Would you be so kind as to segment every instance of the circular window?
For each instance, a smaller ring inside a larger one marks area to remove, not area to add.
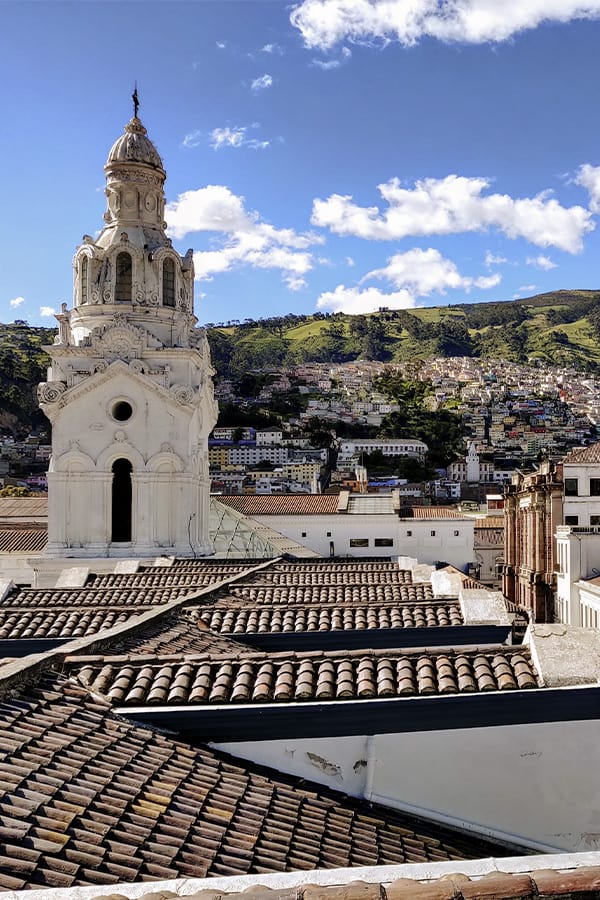
[[[111,413],[114,419],[121,422],[129,420],[133,413],[133,408],[129,402],[121,400],[121,401],[116,402],[112,408]]]

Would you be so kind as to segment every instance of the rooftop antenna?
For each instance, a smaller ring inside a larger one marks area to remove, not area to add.
[[[139,101],[137,86],[137,81],[135,81],[134,86],[134,91],[132,97],[134,108],[134,117],[136,118],[138,117]]]

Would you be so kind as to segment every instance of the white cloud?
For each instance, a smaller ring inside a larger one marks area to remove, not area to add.
[[[515,299],[522,296],[524,294],[530,295],[537,290],[537,284],[526,284],[528,285],[523,285],[517,288],[517,292],[513,296]]]
[[[225,49],[227,45],[226,42],[218,41],[216,41],[216,47],[219,49]]]
[[[266,89],[271,87],[273,83],[273,79],[271,75],[265,74],[257,78],[252,81],[251,86],[252,91],[258,91]]]
[[[24,297],[19,296],[9,301],[9,304],[11,308],[17,308],[22,305],[25,301]]]
[[[372,240],[393,240],[408,236],[458,233],[496,228],[511,238],[521,237],[541,247],[554,246],[572,253],[581,251],[583,235],[595,228],[590,211],[580,206],[565,208],[547,191],[530,198],[513,198],[505,194],[482,194],[491,185],[488,179],[449,175],[442,179],[429,178],[417,181],[412,189],[403,187],[397,177],[377,187],[387,207],[382,213],[377,206],[362,207],[354,203],[352,196],[334,194],[325,200],[317,199],[313,201],[312,223],[342,235],[351,235]]]
[[[282,47],[275,43],[267,43],[261,48],[261,52],[269,54],[283,55],[284,51]]]
[[[197,146],[201,143],[203,135],[201,131],[196,129],[189,133],[184,136],[181,146],[185,148],[193,148]]]
[[[402,309],[414,307],[416,303],[415,298],[406,290],[390,293],[386,293],[374,287],[364,289],[357,287],[347,287],[339,284],[333,291],[325,292],[318,297],[317,306],[321,309],[329,309],[335,312],[344,312],[348,314],[361,314],[376,311],[381,307],[386,307],[392,309]]]
[[[536,257],[528,257],[526,260],[526,264],[543,270],[548,271],[557,267],[557,264],[552,261],[548,256],[543,255],[539,255]]]
[[[54,316],[56,312],[54,308],[49,306],[41,306],[39,312],[40,316],[45,318],[46,317],[50,317]]]
[[[486,290],[498,285],[502,279],[499,274],[477,278],[461,275],[454,262],[444,257],[434,248],[414,248],[404,253],[396,254],[389,259],[386,267],[372,271],[362,278],[358,286],[349,288],[339,284],[334,291],[323,293],[317,301],[318,307],[355,314],[376,311],[381,305],[393,309],[415,307],[418,298],[428,296],[434,293],[445,294],[448,289],[469,291],[475,288]],[[389,294],[374,287],[363,288],[364,282],[373,279],[382,279],[387,281],[396,289]]]
[[[491,251],[487,251],[485,257],[485,265],[489,268],[496,265],[501,265],[507,263],[508,259],[500,255],[491,253]]]
[[[270,141],[248,137],[248,129],[245,125],[233,128],[227,127],[213,129],[210,134],[210,145],[213,149],[218,150],[227,147],[239,148],[240,147],[247,147],[251,149],[265,149],[270,146]],[[258,123],[253,123],[252,128],[258,127]]]
[[[343,46],[340,57],[328,59],[313,59],[312,62],[313,65],[326,71],[338,68],[345,62],[347,62],[351,57],[351,50]]]
[[[587,189],[590,195],[590,209],[595,213],[600,212],[600,167],[595,167],[589,164],[583,164],[579,169],[575,178],[575,182]]]
[[[385,44],[394,41],[410,47],[426,36],[446,42],[477,43],[504,41],[525,30],[534,28],[544,23],[564,23],[574,19],[600,18],[600,0],[497,0],[367,0],[304,0],[291,11],[290,21],[301,33],[306,46],[326,50],[345,40],[361,43],[377,42]]]
[[[245,210],[243,198],[235,195],[224,185],[210,185],[203,188],[181,194],[176,201],[168,204],[166,212],[171,237],[179,239],[191,233],[214,232],[219,236],[219,246],[205,251],[196,251],[194,258],[197,279],[211,279],[215,275],[243,265],[264,269],[278,269],[290,289],[297,290],[305,285],[304,275],[313,268],[314,260],[310,247],[323,242],[323,238],[311,233],[299,233],[291,229],[280,229],[260,220],[258,213]]]
[[[498,274],[474,278],[460,274],[454,262],[442,256],[438,250],[431,248],[424,250],[420,248],[414,248],[406,252],[393,255],[384,268],[371,271],[361,280],[364,281],[372,278],[385,279],[399,289],[407,289],[415,296],[429,296],[432,292],[445,293],[446,289],[464,289],[468,291],[473,287],[488,289],[498,284],[502,277]]]

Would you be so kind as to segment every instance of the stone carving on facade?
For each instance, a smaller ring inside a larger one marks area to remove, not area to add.
[[[41,405],[46,405],[58,403],[66,389],[67,386],[65,382],[57,381],[55,382],[43,382],[39,384],[37,390],[38,400]]]
[[[196,397],[194,389],[189,385],[179,384],[175,384],[170,389],[170,393],[177,402],[183,405],[191,405],[194,401]]]
[[[113,169],[110,180],[122,181],[127,182],[131,181],[135,182],[148,184],[160,188],[162,187],[162,180],[156,175],[144,172],[135,171],[130,169]]]
[[[147,334],[143,329],[129,323],[125,316],[117,315],[112,320],[113,324],[98,328],[92,335],[91,345],[99,356],[112,360],[117,358],[129,360],[141,356],[147,342]]]

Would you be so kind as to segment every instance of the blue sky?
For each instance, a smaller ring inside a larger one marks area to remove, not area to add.
[[[597,95],[600,0],[297,0],[218,0],[131,2],[6,0],[0,6],[1,157],[3,214],[0,218],[0,320],[54,325],[52,311],[71,298],[71,258],[83,234],[100,230],[104,208],[104,162],[109,148],[131,115],[130,93],[137,78],[141,102],[140,115],[166,164],[169,230],[179,251],[195,249],[196,311],[201,323],[321,311],[367,312],[385,305],[392,308],[504,299],[562,288],[600,288],[600,109]]]

